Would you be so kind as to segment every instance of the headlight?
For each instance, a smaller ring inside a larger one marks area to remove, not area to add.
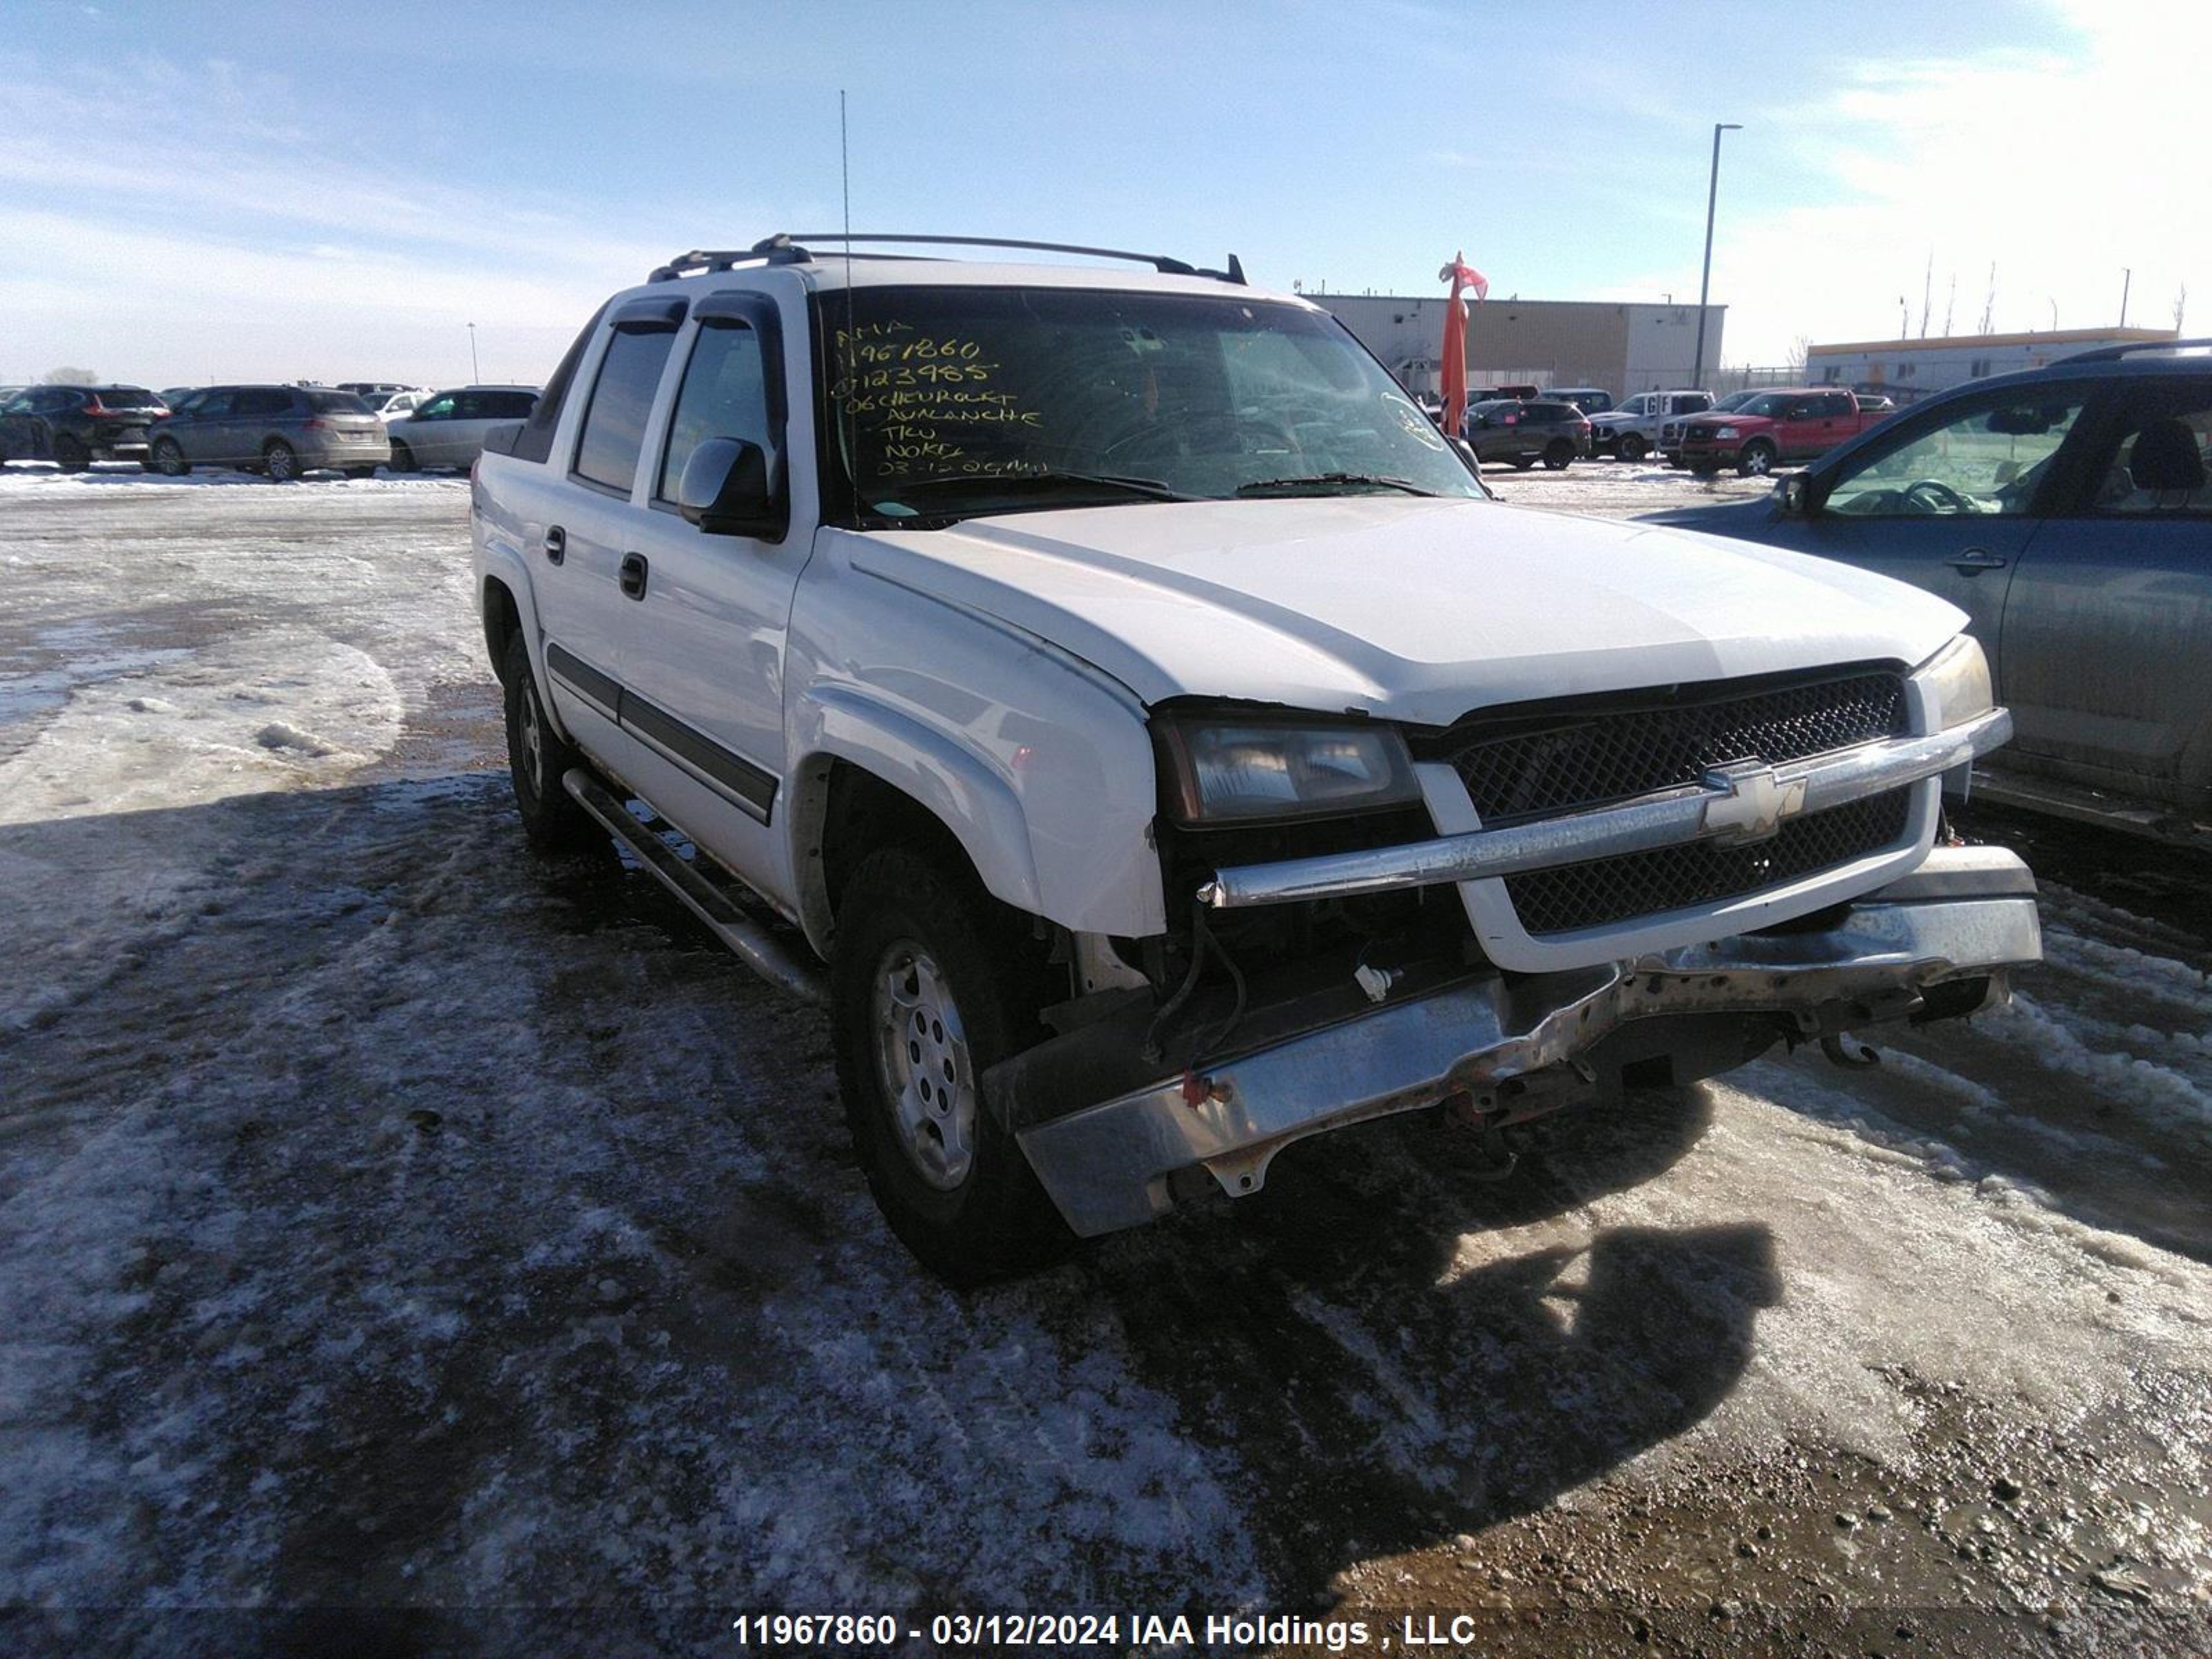
[[[1924,690],[1929,704],[1930,730],[1942,731],[1961,724],[1994,708],[1992,684],[1985,654],[1977,641],[1962,634],[1918,669],[1911,678]]]
[[[1393,727],[1369,726],[1307,726],[1265,720],[1163,720],[1158,726],[1170,811],[1179,822],[1191,824],[1342,815],[1419,800],[1419,792],[1403,739]]]
[[[1736,427],[1724,425],[1715,429],[1712,435],[1715,439],[1723,441],[1735,440],[1740,436],[1740,430]]]

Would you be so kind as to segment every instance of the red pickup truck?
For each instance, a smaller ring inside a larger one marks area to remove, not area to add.
[[[1889,409],[1863,410],[1857,398],[1848,389],[1784,388],[1759,394],[1731,411],[1693,416],[1684,426],[1679,451],[1681,462],[1699,476],[1711,477],[1729,465],[1743,476],[1764,476],[1778,465],[1811,460],[1887,417]]]

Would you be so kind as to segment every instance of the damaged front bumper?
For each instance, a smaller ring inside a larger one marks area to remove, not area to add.
[[[1071,1228],[1086,1237],[1145,1223],[1171,1208],[1170,1177],[1201,1169],[1232,1196],[1258,1190],[1274,1153],[1295,1140],[1357,1122],[1461,1097],[1478,1121],[1513,1121],[1589,1091],[1601,1068],[1674,1049],[1713,1054],[1712,1030],[1738,1020],[1754,1033],[1751,1053],[1778,1038],[1816,1039],[1888,1020],[1961,1016],[2005,1000],[2009,970],[2041,960],[2033,877],[2014,855],[1996,848],[1937,848],[1912,874],[1816,921],[1553,974],[1466,977],[1207,1066],[1201,1074],[1181,1071],[1091,1102],[1042,1099],[998,1077],[985,1090]],[[1705,1076],[1750,1056],[1739,1051],[1688,1072]]]

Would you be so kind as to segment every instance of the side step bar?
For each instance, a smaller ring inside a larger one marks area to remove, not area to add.
[[[615,796],[582,768],[573,768],[562,776],[563,787],[592,817],[635,854],[642,866],[703,922],[723,944],[763,978],[803,1000],[821,1005],[828,1000],[824,970],[810,957],[789,948],[703,871],[678,855],[663,840],[640,823]]]

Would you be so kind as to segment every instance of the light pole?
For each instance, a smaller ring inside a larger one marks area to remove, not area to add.
[[[2124,268],[2124,282],[2123,296],[2120,306],[2118,326],[2124,329],[2130,288],[2131,284],[2131,268]]]
[[[1714,130],[1706,227],[1696,340],[1690,389],[1698,389],[1703,383],[1703,356],[1717,184],[1717,172],[1722,136],[1725,131],[1741,130],[1741,124],[1716,124]]]
[[[472,380],[480,382],[481,374],[477,354],[476,325],[472,321],[466,325],[469,333],[471,354]]]

